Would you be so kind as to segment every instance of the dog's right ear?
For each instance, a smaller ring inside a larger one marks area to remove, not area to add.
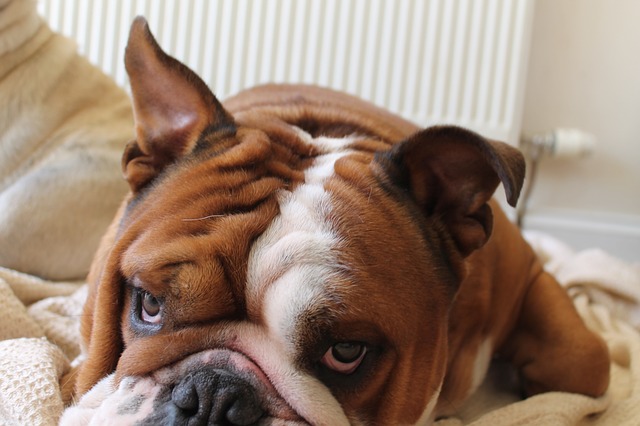
[[[200,135],[205,131],[223,131],[235,133],[235,126],[233,118],[223,107],[206,85],[194,72],[178,61],[162,51],[150,31],[146,21],[143,17],[137,17],[132,24],[125,55],[125,65],[131,84],[136,135],[136,140],[129,143],[125,150],[122,161],[123,171],[134,193],[140,190],[155,178],[166,166],[193,149]]]

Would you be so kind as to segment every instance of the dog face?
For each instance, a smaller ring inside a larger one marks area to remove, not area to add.
[[[80,393],[88,392],[74,412],[96,419],[117,417],[120,423],[223,424],[411,424],[431,420],[447,368],[448,313],[464,270],[464,258],[485,243],[491,232],[492,216],[487,202],[501,179],[511,202],[516,200],[522,180],[522,160],[515,150],[458,128],[438,127],[422,130],[352,98],[313,88],[301,89],[290,98],[287,91],[268,87],[230,101],[226,110],[195,74],[162,52],[140,18],[133,25],[126,55],[136,122],[136,137],[123,154],[123,170],[132,190],[103,241],[90,275],[92,283],[82,325],[88,353],[77,384]]]

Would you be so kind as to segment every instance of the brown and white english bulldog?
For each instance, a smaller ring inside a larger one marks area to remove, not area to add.
[[[81,324],[87,354],[77,376],[78,403],[66,411],[61,424],[284,425],[425,424],[454,412],[482,381],[492,357],[500,356],[519,368],[527,395],[554,390],[600,396],[608,389],[609,359],[605,343],[585,327],[564,291],[542,268],[531,249],[490,196],[502,181],[510,204],[515,204],[524,178],[524,161],[516,149],[457,127],[418,128],[405,120],[345,94],[310,86],[270,85],[247,90],[221,104],[198,76],[159,48],[142,17],[133,23],[125,58],[133,95],[137,139],[127,146],[122,165],[131,190],[102,243],[90,273],[90,291]]]

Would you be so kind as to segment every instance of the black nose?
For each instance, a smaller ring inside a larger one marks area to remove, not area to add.
[[[206,367],[186,375],[172,391],[171,401],[174,407],[171,424],[208,425],[225,425],[242,426],[255,424],[264,414],[254,388],[244,380],[226,371],[210,367]]]

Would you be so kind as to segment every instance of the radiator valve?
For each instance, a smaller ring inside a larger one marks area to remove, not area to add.
[[[581,130],[568,128],[558,128],[551,132],[542,134],[536,134],[529,138],[524,138],[521,142],[523,150],[527,156],[532,157],[539,155],[543,155],[553,157],[581,157],[590,154],[594,151],[596,143],[596,138],[592,135]]]
[[[521,200],[520,200],[516,209],[516,221],[518,226],[522,227],[524,219],[537,174],[539,163],[543,157],[564,158],[576,158],[586,156],[594,151],[596,143],[596,139],[593,135],[577,129],[565,128],[557,128],[551,132],[534,135],[528,138],[522,138],[520,145],[524,155],[528,163],[528,181]]]

